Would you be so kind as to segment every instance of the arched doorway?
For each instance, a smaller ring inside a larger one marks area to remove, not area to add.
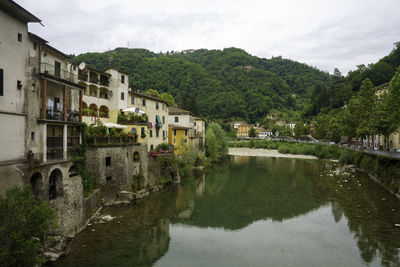
[[[56,169],[52,171],[49,178],[49,200],[53,200],[62,195],[62,172],[58,169]]]
[[[37,172],[33,174],[30,179],[30,182],[32,193],[35,197],[39,197],[37,196],[41,195],[42,189],[42,175],[38,172]]]

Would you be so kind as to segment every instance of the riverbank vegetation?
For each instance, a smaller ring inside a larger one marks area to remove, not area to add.
[[[348,165],[355,165],[364,171],[374,176],[382,183],[394,193],[400,193],[400,161],[379,155],[374,155],[352,150],[334,145],[305,143],[299,143],[283,141],[257,140],[249,140],[251,141],[231,142],[229,143],[229,147],[258,148],[278,150],[278,152],[285,154],[308,155],[312,155],[317,157],[320,159],[329,159],[338,160],[341,164]]]
[[[48,233],[52,230],[56,228],[56,213],[54,209],[49,206],[47,202],[40,198],[34,197],[31,192],[31,188],[29,185],[22,188],[15,188],[8,191],[4,197],[0,196],[0,266],[32,266],[43,263],[44,259],[39,256],[39,250],[45,243]]]
[[[218,123],[211,123],[208,127],[206,131],[206,140],[205,149],[206,147],[205,154],[206,156],[210,162],[217,162],[223,160],[226,156],[228,152],[228,148],[226,136],[225,132]]]

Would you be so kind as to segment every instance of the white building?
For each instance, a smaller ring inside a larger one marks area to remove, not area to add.
[[[258,133],[258,137],[262,139],[269,139],[273,137],[274,137],[272,130],[265,130],[263,131],[259,131]]]
[[[27,66],[29,55],[29,46],[30,46],[27,23],[34,22],[40,22],[42,21],[12,1],[0,1],[0,23],[1,27],[0,36],[0,127],[1,131],[0,146],[0,162],[23,162],[26,158],[28,150],[25,144],[26,134],[27,115],[26,102],[28,97],[27,90],[29,90],[27,83],[29,77],[27,71]],[[0,177],[5,176],[0,172]]]

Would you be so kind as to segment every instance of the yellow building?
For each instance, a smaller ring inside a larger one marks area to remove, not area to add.
[[[251,128],[249,124],[244,123],[238,126],[237,134],[237,137],[240,138],[249,137],[249,133]]]
[[[172,124],[169,124],[169,131],[168,138],[169,144],[175,145],[174,146],[174,153],[179,154],[180,154],[184,153],[187,148],[191,145],[189,133],[191,128],[184,126]]]

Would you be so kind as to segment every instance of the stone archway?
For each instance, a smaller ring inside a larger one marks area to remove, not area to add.
[[[42,193],[42,185],[43,187],[42,175],[38,172],[37,172],[33,174],[30,179],[30,183],[32,192],[32,194],[36,197],[40,196]]]
[[[49,179],[49,188],[48,186],[49,200],[57,199],[56,198],[61,196],[62,194],[62,173],[60,169],[54,169],[51,173]]]

